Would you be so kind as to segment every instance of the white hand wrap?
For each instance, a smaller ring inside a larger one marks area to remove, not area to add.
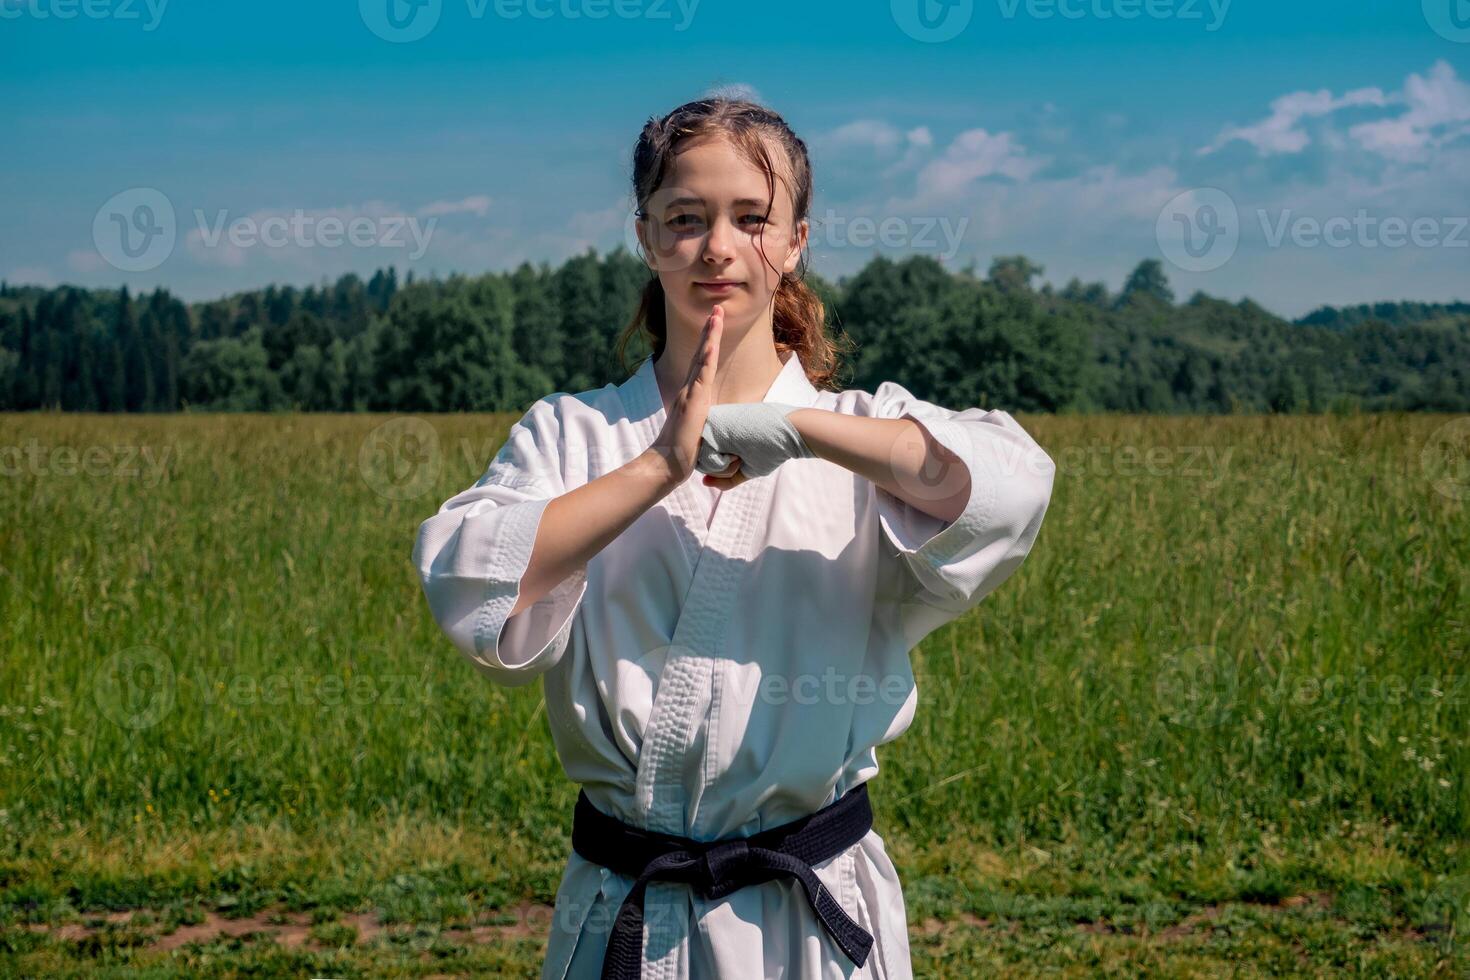
[[[788,413],[799,410],[801,406],[772,402],[722,404],[711,406],[703,429],[696,469],[709,475],[723,472],[738,455],[741,461],[740,472],[748,478],[763,476],[771,472],[788,459],[816,457],[787,417]]]

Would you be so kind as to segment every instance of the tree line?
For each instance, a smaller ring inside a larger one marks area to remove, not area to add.
[[[557,266],[524,264],[513,271],[400,282],[394,268],[303,288],[274,285],[206,302],[185,303],[162,289],[135,296],[127,290],[0,285],[0,410],[57,410],[95,412],[251,411],[521,411],[540,396],[621,382],[647,349],[630,348],[628,364],[618,362],[614,347],[650,274],[640,260],[621,247],[603,256],[592,249]],[[1231,303],[1199,292],[1178,303],[1159,260],[1141,261],[1116,295],[1102,283],[1034,284],[1045,270],[1022,255],[997,258],[983,277],[973,266],[952,272],[928,256],[874,258],[859,273],[833,283],[811,274],[807,280],[827,304],[830,331],[849,350],[842,385],[872,390],[884,380],[897,380],[918,396],[949,406],[999,407],[1011,411],[1177,413],[1470,410],[1470,304],[1395,303],[1320,309],[1293,322],[1275,316],[1249,299]]]

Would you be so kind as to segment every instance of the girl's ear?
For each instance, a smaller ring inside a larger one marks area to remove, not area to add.
[[[783,272],[788,273],[794,272],[799,264],[801,254],[807,245],[809,233],[809,221],[804,218],[797,225],[792,247],[783,263]]]
[[[653,255],[653,251],[649,245],[647,237],[647,219],[639,218],[635,216],[634,221],[635,232],[640,246],[645,264],[651,271],[658,272],[656,262]]]

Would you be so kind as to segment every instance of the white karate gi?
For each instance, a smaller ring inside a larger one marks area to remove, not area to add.
[[[764,400],[880,418],[913,417],[968,466],[972,490],[965,512],[951,524],[925,514],[843,467],[822,459],[798,459],[721,494],[704,486],[697,471],[549,594],[508,620],[547,501],[622,465],[650,446],[666,419],[650,357],[623,383],[574,394],[555,392],[530,407],[478,483],[449,499],[419,528],[413,554],[432,613],[458,650],[494,682],[515,686],[542,677],[552,738],[566,772],[599,809],[640,827],[702,840],[748,835],[814,812],[878,773],[875,748],[906,731],[918,702],[908,653],[925,635],[966,612],[1015,571],[1030,550],[1048,506],[1056,467],[1008,412],[940,408],[887,381],[875,393],[818,391],[791,353]],[[876,941],[864,967],[857,970],[825,932],[794,878],[750,885],[720,900],[704,901],[686,884],[654,881],[647,890],[643,978],[911,977],[904,899],[877,825],[858,845],[814,868],[827,889]],[[572,851],[559,888],[542,977],[596,977],[615,914],[633,880],[587,862]]]

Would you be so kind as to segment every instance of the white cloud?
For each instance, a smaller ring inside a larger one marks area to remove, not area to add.
[[[706,90],[704,97],[709,98],[723,97],[733,99],[742,99],[761,104],[765,104],[756,87],[746,83],[730,83],[726,84],[713,86]]]
[[[934,139],[929,129],[923,125],[908,131],[905,135],[907,147],[903,156],[880,173],[883,179],[891,179],[918,166],[932,148]]]
[[[179,214],[186,248],[199,264],[237,268],[245,266],[253,254],[271,261],[290,264],[303,272],[333,272],[350,268],[349,253],[371,251],[382,254],[384,264],[419,257],[429,245],[439,218],[433,214],[424,216],[382,201],[375,201],[318,209],[267,208],[239,215],[224,209]],[[436,202],[425,207],[441,207],[445,202]]]
[[[1201,156],[1214,152],[1230,142],[1238,139],[1250,143],[1263,154],[1299,153],[1309,145],[1310,137],[1300,125],[1304,119],[1327,116],[1343,108],[1362,106],[1384,106],[1389,100],[1379,88],[1365,88],[1352,91],[1340,98],[1334,98],[1329,90],[1301,91],[1282,96],[1271,102],[1271,115],[1255,125],[1240,127],[1228,127],[1217,136],[1214,142],[1198,151]]]
[[[56,280],[46,268],[38,266],[20,266],[12,269],[0,278],[11,285],[25,285],[48,286],[54,285]]]
[[[915,199],[919,201],[950,199],[963,192],[975,181],[992,176],[1004,176],[1020,182],[1027,181],[1051,160],[1045,157],[1031,157],[1009,132],[992,134],[981,127],[960,133],[938,158],[924,165],[917,175]]]
[[[855,148],[869,148],[882,152],[891,152],[904,143],[905,135],[898,127],[881,120],[862,119],[847,123],[827,133],[816,136],[812,141],[814,145],[831,150]],[[928,130],[924,126],[910,132],[928,134]]]
[[[1470,87],[1459,80],[1452,66],[1442,59],[1433,65],[1426,76],[1411,74],[1406,81],[1400,99],[1408,109],[1396,118],[1359,124],[1349,130],[1350,135],[1365,149],[1399,161],[1422,161],[1428,152],[1470,132]]]
[[[86,273],[99,271],[106,267],[106,263],[100,254],[94,249],[77,249],[67,253],[67,266],[74,271]]]
[[[1329,148],[1340,152],[1348,147],[1346,139],[1329,124],[1333,115],[1345,109],[1368,107],[1398,110],[1394,115],[1353,125],[1346,131],[1351,141],[1363,149],[1386,159],[1402,162],[1424,162],[1432,152],[1470,133],[1470,90],[1447,61],[1439,60],[1424,75],[1410,74],[1400,91],[1386,93],[1375,87],[1357,89],[1335,98],[1329,90],[1299,91],[1282,96],[1271,102],[1271,115],[1254,125],[1225,128],[1211,144],[1196,151],[1200,157],[1214,152],[1236,139],[1252,144],[1262,155],[1301,153],[1313,141],[1303,124],[1306,119],[1321,118],[1327,121],[1318,139]]]
[[[473,214],[479,217],[484,217],[487,213],[491,204],[491,198],[486,195],[473,195],[457,201],[446,200],[433,202],[418,209],[417,213],[422,216],[443,216],[459,214]]]
[[[1177,173],[1164,164],[1139,174],[1124,174],[1113,164],[1095,166],[1065,178],[1037,179],[1053,157],[1031,153],[1013,132],[973,128],[962,132],[936,152],[934,135],[924,125],[906,129],[880,120],[861,119],[821,136],[828,146],[906,147],[901,161],[878,172],[878,194],[871,199],[823,202],[837,215],[849,220],[861,216],[880,221],[893,217],[920,220],[943,217],[955,228],[964,221],[963,251],[973,251],[984,242],[998,248],[1019,247],[1044,248],[1048,239],[1072,243],[1105,240],[1123,226],[1151,230],[1161,207],[1181,190]],[[845,250],[840,261],[853,261],[859,249]]]
[[[1151,227],[1162,207],[1180,190],[1176,171],[1161,165],[1139,174],[1123,174],[1114,164],[1095,166],[1070,177],[1013,184],[979,181],[948,201],[925,193],[922,186],[916,199],[892,199],[885,207],[892,214],[922,214],[927,210],[952,216],[967,215],[970,220],[967,245],[974,246],[987,242],[1002,247],[1012,244],[1045,249],[1060,243],[1105,242],[1121,227]]]
[[[881,156],[890,156],[902,148],[903,154],[879,173],[882,178],[889,179],[914,169],[928,154],[934,143],[933,134],[927,126],[921,125],[905,130],[884,120],[860,119],[845,124],[831,131],[818,134],[807,142],[816,154],[837,156],[849,151],[871,151]]]
[[[635,252],[636,240],[631,231],[632,206],[626,198],[606,208],[577,211],[566,220],[564,233],[554,232],[541,234],[547,245],[563,251],[568,255],[580,254],[589,247],[600,248],[615,234],[622,236],[622,244],[631,252]],[[617,242],[607,246],[608,250],[616,246]]]

